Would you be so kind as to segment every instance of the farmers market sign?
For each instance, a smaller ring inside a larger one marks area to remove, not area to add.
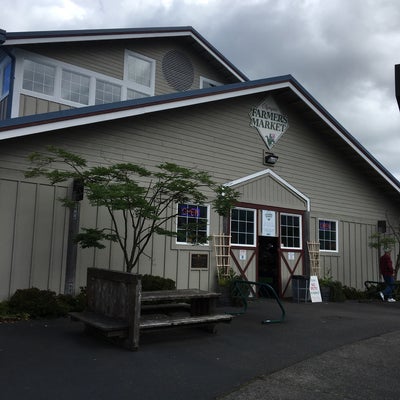
[[[289,128],[288,118],[286,115],[282,114],[272,97],[269,97],[257,106],[252,108],[249,113],[250,119],[250,126],[255,127],[270,150],[277,142],[283,134]]]

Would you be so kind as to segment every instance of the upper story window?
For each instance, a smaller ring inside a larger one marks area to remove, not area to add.
[[[41,93],[46,95],[53,96],[55,92],[55,88],[56,68],[53,66],[27,59],[24,62],[23,77],[23,81],[22,88],[37,93]]]
[[[223,84],[221,83],[207,78],[201,77],[200,80],[200,88],[208,88],[213,87],[220,86]]]
[[[82,74],[66,70],[62,70],[61,91],[61,95],[62,99],[68,100],[77,103],[85,105],[89,105],[90,77],[86,76]]]
[[[289,214],[282,213],[280,219],[280,229],[282,248],[297,249],[302,249],[302,222],[301,215]]]
[[[256,242],[256,210],[252,209],[238,208],[233,208],[231,214],[231,244],[236,245],[255,246]]]
[[[155,61],[149,58],[130,51],[126,51],[125,56],[125,64],[124,79],[129,82],[131,89],[129,89],[131,98],[137,98],[146,96],[150,96],[154,94],[155,80]]]
[[[101,104],[150,96],[154,95],[155,81],[155,61],[131,52],[126,51],[125,55],[124,76],[122,80],[69,64],[20,50],[17,52],[16,81],[22,82],[20,86],[16,85],[16,91],[47,100],[76,107],[97,104]],[[14,115],[18,115],[18,110],[13,110]]]
[[[121,85],[117,85],[106,81],[100,80],[96,80],[96,95],[95,104],[102,104],[120,101],[122,97],[121,95],[122,91]]]
[[[331,251],[338,252],[338,236],[337,221],[331,220],[320,219],[318,222],[319,226],[318,230],[319,234],[320,250],[323,251]]]
[[[177,229],[177,243],[186,244],[205,244],[209,235],[209,226],[208,222],[209,218],[209,207],[200,205],[188,204],[178,204]]]

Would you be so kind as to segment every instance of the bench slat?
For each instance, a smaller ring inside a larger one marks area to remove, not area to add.
[[[98,314],[91,312],[85,311],[87,312],[73,312],[69,313],[70,317],[73,319],[81,321],[100,330],[105,332],[110,331],[120,331],[128,329],[128,322],[111,318]]]
[[[140,329],[142,330],[164,328],[177,326],[198,325],[207,324],[211,324],[219,322],[229,322],[232,320],[232,316],[227,314],[217,314],[213,315],[196,316],[177,318],[155,319],[148,319],[140,321]]]

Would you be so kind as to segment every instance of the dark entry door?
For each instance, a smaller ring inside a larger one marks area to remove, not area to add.
[[[279,263],[278,242],[278,238],[276,237],[258,236],[258,281],[260,282],[267,283],[274,288],[275,292],[279,295]]]

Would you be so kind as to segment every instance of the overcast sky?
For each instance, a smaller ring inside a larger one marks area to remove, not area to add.
[[[8,32],[68,29],[126,28],[161,26],[192,26],[250,79],[256,79],[291,74],[335,118],[396,177],[400,180],[400,114],[394,91],[394,64],[400,64],[400,0],[394,0],[53,0],[1,0],[0,27]]]

